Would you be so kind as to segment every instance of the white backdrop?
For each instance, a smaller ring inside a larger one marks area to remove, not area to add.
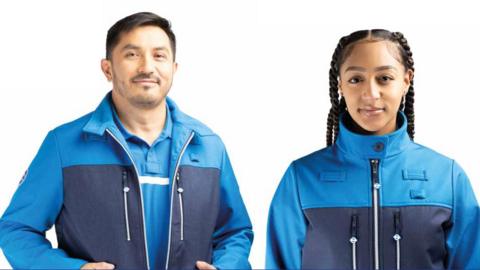
[[[254,225],[255,237],[250,259],[254,268],[264,268],[265,230],[269,203],[280,178],[292,160],[325,146],[325,120],[329,109],[328,92],[328,70],[331,56],[339,38],[355,30],[373,28],[383,28],[404,33],[411,44],[415,62],[416,141],[456,159],[467,172],[480,198],[480,168],[477,155],[480,148],[477,131],[479,87],[479,20],[473,2],[419,1],[281,1],[277,0],[235,1],[113,1],[3,1],[0,5],[0,79],[0,122],[2,126],[0,134],[0,163],[2,174],[0,182],[0,213],[4,211],[23,173],[31,161],[47,132],[58,125],[76,118],[94,109],[110,87],[100,71],[100,60],[104,55],[104,46],[107,29],[118,19],[137,11],[152,11],[171,20],[178,40],[178,71],[170,94],[184,111],[203,121],[219,134],[227,145],[242,193]],[[9,268],[7,261],[0,254],[0,268]],[[47,236],[56,244],[54,233],[50,231]]]

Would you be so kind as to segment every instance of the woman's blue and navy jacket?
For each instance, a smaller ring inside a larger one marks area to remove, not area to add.
[[[309,269],[480,269],[480,214],[479,207],[466,174],[456,162],[410,140],[406,130],[407,125],[405,116],[400,112],[401,127],[394,132],[384,136],[369,136],[353,133],[341,123],[338,138],[333,146],[325,148],[297,160],[290,165],[277,189],[270,208],[267,241],[266,269]]]
[[[14,195],[10,204],[0,221],[0,246],[9,262],[15,268],[65,269],[80,268],[84,263],[105,261],[114,264],[117,269],[147,269],[148,264],[142,196],[135,166],[122,135],[114,123],[108,94],[95,111],[79,119],[56,128],[48,134],[39,151],[29,167],[25,178]],[[248,257],[253,237],[252,227],[224,146],[219,137],[204,125],[181,112],[172,100],[166,98],[173,122],[170,177],[171,195],[171,206],[168,252],[166,265],[168,269],[194,269],[197,259],[209,262],[219,268],[242,269],[250,268]],[[45,231],[55,224],[59,248],[53,248],[45,238]],[[129,184],[130,192],[124,193],[125,182]]]

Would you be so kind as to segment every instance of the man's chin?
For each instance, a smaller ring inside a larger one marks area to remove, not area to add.
[[[165,96],[161,97],[138,97],[138,96],[129,99],[129,103],[133,106],[139,109],[142,109],[147,110],[156,108],[162,104],[165,99]]]

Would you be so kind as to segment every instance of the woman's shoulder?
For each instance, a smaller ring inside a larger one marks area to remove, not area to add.
[[[407,150],[407,155],[410,155],[416,159],[416,158],[421,159],[426,159],[429,161],[441,161],[446,162],[451,164],[454,160],[452,158],[438,151],[417,142],[412,142],[411,146]]]

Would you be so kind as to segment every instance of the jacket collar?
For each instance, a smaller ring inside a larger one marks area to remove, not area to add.
[[[115,132],[119,132],[114,120],[111,94],[111,90],[104,98],[92,114],[90,119],[86,124],[83,129],[84,132],[100,136],[103,136],[107,128]],[[175,136],[175,131],[180,131],[183,133],[189,133],[192,131],[201,136],[206,136],[214,134],[209,128],[197,120],[187,115],[181,111],[173,100],[167,97],[166,100],[173,123],[173,132],[172,136]]]
[[[344,122],[346,117],[342,114],[339,129],[339,136],[335,143],[341,151],[363,158],[372,159],[380,159],[392,156],[400,153],[408,146],[411,141],[406,129],[407,129],[407,119],[403,112],[399,112],[399,117],[397,118],[401,125],[396,131],[388,134],[379,136],[375,135],[364,135],[353,132],[346,127]]]

